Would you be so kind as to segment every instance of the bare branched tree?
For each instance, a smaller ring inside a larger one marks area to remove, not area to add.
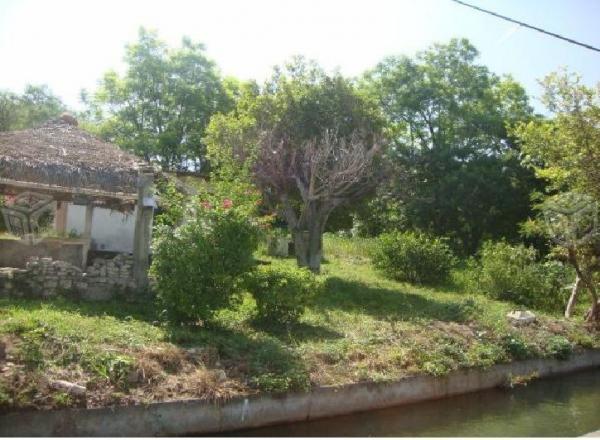
[[[375,160],[381,149],[380,140],[356,132],[346,137],[339,136],[335,131],[326,131],[321,137],[297,145],[285,136],[278,136],[274,130],[263,134],[259,147],[259,152],[254,171],[257,182],[262,188],[268,202],[277,207],[282,217],[286,219],[294,238],[296,258],[299,265],[310,268],[314,272],[319,272],[322,256],[322,237],[328,218],[333,210],[339,206],[358,200],[375,186],[379,175],[374,168]]]

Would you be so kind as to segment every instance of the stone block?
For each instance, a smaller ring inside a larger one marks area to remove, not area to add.
[[[535,322],[536,318],[535,314],[530,311],[525,311],[513,310],[506,315],[510,322],[516,325],[527,325]]]

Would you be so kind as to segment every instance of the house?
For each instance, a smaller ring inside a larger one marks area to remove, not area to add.
[[[95,251],[130,254],[132,261],[132,276],[139,288],[147,284],[153,212],[155,205],[153,194],[154,169],[144,160],[100,139],[81,129],[73,117],[65,114],[37,128],[0,133],[0,195],[5,200],[2,209],[5,227],[20,240],[0,239],[0,266],[24,267],[32,257],[51,259],[66,262],[85,271],[91,263],[90,255]]]

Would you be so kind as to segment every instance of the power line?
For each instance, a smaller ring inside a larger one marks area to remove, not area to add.
[[[532,29],[545,34],[568,42],[598,52],[600,52],[599,48],[583,43],[577,41],[560,35],[516,20],[499,14],[459,0],[449,0],[456,3],[491,15],[527,28]]]

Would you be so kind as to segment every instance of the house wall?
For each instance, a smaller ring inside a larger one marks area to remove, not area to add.
[[[95,250],[110,251],[125,253],[131,253],[133,250],[133,242],[135,226],[135,209],[129,214],[125,214],[105,208],[99,207],[95,207],[93,211],[92,226],[91,236],[92,240],[91,249]],[[74,230],[78,234],[83,234],[84,230],[85,216],[86,207],[81,205],[75,205],[69,202],[66,225],[66,232],[68,233]]]

